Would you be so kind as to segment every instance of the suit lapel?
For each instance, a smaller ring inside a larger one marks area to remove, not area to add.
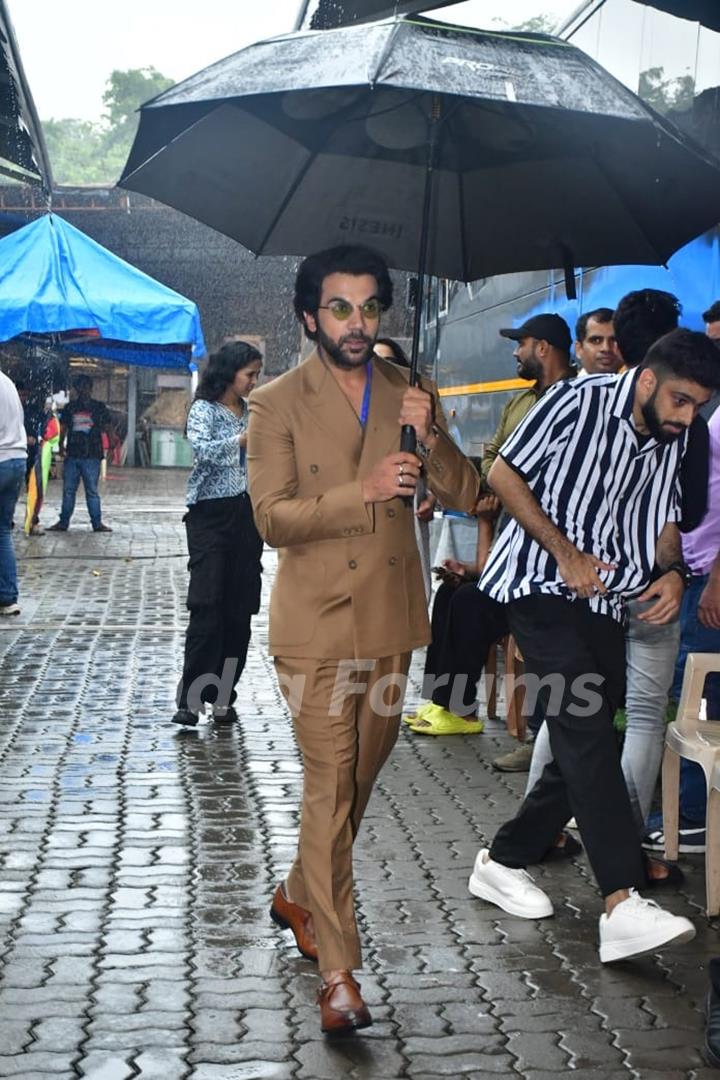
[[[356,463],[359,459],[361,443],[361,433],[360,426],[352,406],[329,371],[325,367],[316,350],[304,361],[304,380],[306,392],[304,396],[304,402],[312,414],[314,422],[332,441],[333,447],[337,449],[339,458],[346,456]]]

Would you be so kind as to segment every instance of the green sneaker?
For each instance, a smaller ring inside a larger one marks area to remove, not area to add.
[[[466,719],[455,714],[437,705],[431,703],[429,708],[425,709],[422,716],[417,718],[415,722],[410,725],[410,729],[418,734],[439,736],[460,734],[465,735],[482,733],[484,729],[483,721],[478,718]]]

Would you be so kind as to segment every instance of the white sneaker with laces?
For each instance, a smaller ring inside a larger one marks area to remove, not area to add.
[[[471,894],[494,904],[511,914],[522,918],[533,919],[548,917],[553,915],[553,907],[550,899],[534,882],[526,870],[509,868],[491,859],[487,849],[481,849],[476,858],[473,871],[470,877],[468,887]]]
[[[0,605],[0,616],[15,616],[20,614],[21,610],[17,603],[12,603],[7,605]]]
[[[631,888],[629,898],[617,904],[610,915],[602,914],[599,923],[600,950],[600,962],[607,963],[629,959],[656,951],[664,946],[685,943],[695,938],[695,927],[689,919],[671,914],[658,906],[655,902],[644,898]]]

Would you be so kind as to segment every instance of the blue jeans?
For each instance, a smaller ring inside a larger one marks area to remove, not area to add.
[[[636,826],[642,836],[657,780],[664,747],[665,723],[668,695],[678,648],[680,629],[678,621],[663,625],[653,625],[641,621],[637,616],[656,601],[633,601],[628,604],[628,621],[625,632],[626,660],[626,729],[621,762],[623,774],[630,798]],[[552,759],[547,728],[544,724],[536,739],[526,792],[534,786],[548,761]]]
[[[63,477],[63,494],[59,522],[63,527],[67,528],[75,507],[76,494],[82,477],[87,507],[93,529],[101,525],[101,502],[98,492],[98,486],[101,463],[100,459],[89,459],[67,457],[64,462]]]
[[[705,627],[698,618],[698,609],[700,598],[710,575],[700,575],[693,578],[684,595],[680,616],[681,626],[681,640],[671,693],[672,699],[679,703],[686,659],[689,652],[720,652],[720,631]],[[680,786],[680,813],[685,825],[705,825],[707,797],[705,777],[702,769],[697,763],[682,759]],[[713,720],[720,720],[720,675],[712,674],[707,677],[704,692],[707,703],[707,718]]]
[[[26,458],[22,457],[0,462],[0,606],[10,605],[17,601],[18,593],[17,568],[11,534],[15,507],[25,479]]]

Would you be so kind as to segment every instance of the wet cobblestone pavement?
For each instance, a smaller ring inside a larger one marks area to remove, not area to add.
[[[307,1080],[517,1076],[535,1080],[570,1077],[708,1080],[718,1073],[705,1067],[700,1053],[707,956],[720,952],[719,924],[703,916],[703,860],[685,858],[686,885],[662,902],[695,920],[699,935],[689,946],[615,968],[600,968],[595,950],[599,900],[584,860],[541,868],[536,876],[556,901],[556,918],[535,923],[515,919],[468,896],[466,885],[474,854],[515,807],[526,777],[494,773],[489,761],[511,745],[501,722],[490,723],[483,736],[424,740],[405,731],[373,797],[356,850],[357,892],[366,960],[360,979],[376,1025],[353,1039],[329,1044],[318,1033],[314,970],[268,920],[269,898],[293,855],[301,777],[298,755],[265,649],[266,617],[259,615],[239,701],[242,723],[237,729],[210,723],[189,732],[169,724],[181,655],[186,578],[182,516],[183,472],[113,472],[106,487],[104,517],[116,530],[109,536],[90,533],[84,508],[78,510],[69,533],[18,539],[23,614],[0,628],[0,916],[3,932],[0,995],[0,1077],[171,1080]],[[266,590],[275,561],[266,559]]]

